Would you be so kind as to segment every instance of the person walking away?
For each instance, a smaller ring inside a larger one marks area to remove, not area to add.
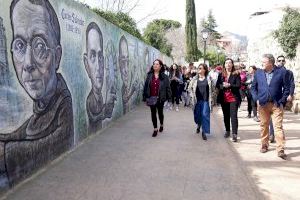
[[[164,114],[163,112],[164,102],[170,99],[171,95],[170,84],[168,76],[164,74],[163,69],[163,63],[161,60],[157,59],[153,62],[153,65],[147,75],[147,77],[144,86],[143,97],[143,101],[147,103],[148,106],[150,106],[151,113],[151,117],[154,129],[152,136],[152,137],[156,137],[159,130],[159,132],[163,132],[164,127]],[[157,112],[158,114],[159,119],[160,123],[160,127],[158,131],[157,120]]]
[[[219,76],[217,82],[216,87],[220,90],[217,99],[217,103],[221,104],[223,115],[226,132],[225,131],[224,137],[227,138],[230,136],[230,122],[231,120],[232,134],[232,141],[237,143],[238,127],[238,109],[241,103],[241,98],[239,89],[241,85],[241,79],[239,73],[235,69],[233,60],[231,58],[227,58],[224,63],[222,71]]]
[[[192,103],[194,106],[193,113],[194,111],[194,120],[197,125],[196,133],[200,133],[200,129],[202,126],[202,138],[203,140],[207,140],[207,134],[210,134],[210,115],[211,89],[211,85],[212,85],[210,77],[208,75],[208,69],[207,65],[203,63],[199,65],[198,70],[198,75],[195,76],[190,83],[189,88],[189,90],[192,95]]]
[[[258,110],[260,115],[261,139],[261,147],[260,152],[265,154],[268,150],[269,144],[269,127],[270,119],[271,117],[274,125],[275,139],[277,144],[276,147],[278,157],[284,159],[288,158],[284,151],[285,149],[285,136],[282,125],[283,119],[283,109],[289,95],[289,84],[286,78],[286,69],[282,67],[275,67],[275,59],[272,54],[264,54],[262,57],[262,61],[263,69],[258,69],[254,76],[254,78],[251,89],[252,95],[254,100],[258,101]]]

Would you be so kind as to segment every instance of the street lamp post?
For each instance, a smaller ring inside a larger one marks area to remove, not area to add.
[[[203,56],[204,62],[205,64],[206,54],[206,42],[209,35],[210,30],[206,28],[201,31],[202,33],[202,37],[204,41],[204,52],[203,50],[204,54]]]

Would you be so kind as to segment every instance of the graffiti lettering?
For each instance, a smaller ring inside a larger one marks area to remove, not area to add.
[[[76,25],[84,26],[84,20],[73,12],[68,11],[63,8],[61,12],[61,15],[62,19],[66,21],[66,26],[65,26],[67,31],[72,32],[77,34],[81,34],[81,29]]]
[[[69,12],[64,9],[62,9],[61,13],[62,19],[69,21],[70,21],[75,24],[77,24],[83,26],[84,26],[84,20],[82,19],[74,13],[73,12]]]
[[[81,30],[76,26],[75,26],[72,24],[66,23],[66,30],[70,32],[76,33],[77,34],[81,34]]]

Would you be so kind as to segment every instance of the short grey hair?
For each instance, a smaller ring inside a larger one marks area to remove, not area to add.
[[[264,55],[261,57],[266,58],[274,65],[275,63],[275,59],[273,55],[271,54],[263,54]]]

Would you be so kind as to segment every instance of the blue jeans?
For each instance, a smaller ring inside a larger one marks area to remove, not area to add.
[[[202,126],[202,131],[207,134],[211,133],[210,132],[210,111],[209,102],[207,101],[198,101],[195,106],[194,111],[194,120],[196,124],[200,127]]]

